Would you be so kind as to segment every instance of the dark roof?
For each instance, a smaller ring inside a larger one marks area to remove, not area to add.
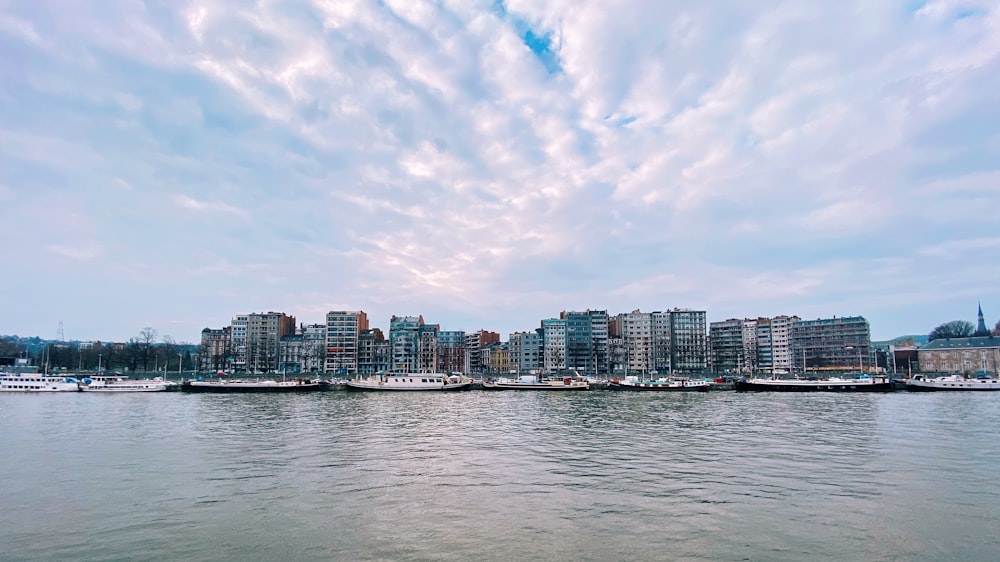
[[[985,337],[944,338],[934,340],[920,347],[920,351],[927,350],[966,349],[983,349],[1000,347],[1000,338],[991,336]]]

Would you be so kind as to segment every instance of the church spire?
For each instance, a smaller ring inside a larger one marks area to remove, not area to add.
[[[979,302],[978,311],[978,322],[976,331],[973,337],[985,337],[990,335],[989,331],[986,327],[982,310],[981,306],[981,302]]]

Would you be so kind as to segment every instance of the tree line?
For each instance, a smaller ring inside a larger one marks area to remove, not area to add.
[[[49,342],[37,339],[23,340],[11,337],[0,338],[0,356],[10,361],[17,358],[27,358],[30,364],[41,369],[75,371],[94,371],[98,370],[139,372],[191,370],[198,368],[192,352],[196,347],[190,344],[176,342],[170,335],[161,338],[157,330],[151,327],[145,327],[138,334],[124,343],[96,342],[84,349],[77,343]]]

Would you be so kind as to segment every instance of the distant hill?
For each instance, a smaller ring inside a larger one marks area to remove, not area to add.
[[[908,348],[906,347],[918,348],[927,344],[929,340],[928,335],[906,335],[899,336],[890,340],[876,341],[872,341],[872,346],[879,349],[888,349],[889,346],[893,346],[896,348]]]

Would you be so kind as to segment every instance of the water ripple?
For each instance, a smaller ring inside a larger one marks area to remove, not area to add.
[[[1000,404],[994,396],[892,394],[867,396],[711,393],[660,395],[602,392],[554,394],[472,392],[452,394],[357,394],[333,392],[298,396],[157,395],[153,396],[3,396],[0,410],[1,494],[5,508],[0,514],[6,558],[63,560],[166,557],[196,560],[656,560],[663,559],[758,560],[844,559],[877,560],[992,559],[1000,547],[992,532],[1000,523],[1000,489],[994,477],[1000,451],[994,444]]]

